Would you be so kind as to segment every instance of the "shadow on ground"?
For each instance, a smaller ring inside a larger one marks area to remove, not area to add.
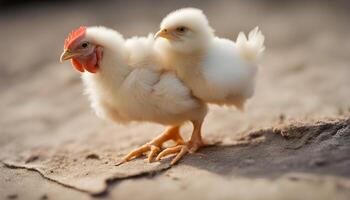
[[[201,151],[199,156],[189,156],[185,158],[182,164],[188,165],[202,169],[225,176],[232,175],[237,175],[251,177],[274,177],[289,172],[301,172],[328,175],[333,175],[345,177],[350,177],[350,171],[347,166],[350,166],[350,119],[333,122],[321,122],[311,125],[294,124],[293,126],[288,126],[272,129],[263,130],[251,133],[241,140],[246,141],[256,141],[258,142],[239,145],[227,146],[215,146],[206,148]]]

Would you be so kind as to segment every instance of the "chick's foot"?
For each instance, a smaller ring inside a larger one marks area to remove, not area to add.
[[[158,161],[160,160],[167,155],[176,154],[175,158],[171,161],[171,165],[175,165],[182,157],[188,153],[194,153],[200,148],[204,146],[206,146],[203,142],[203,141],[199,139],[197,140],[192,140],[184,144],[180,144],[173,147],[170,147],[165,149],[160,153],[158,155],[156,159]]]
[[[149,151],[148,158],[147,158],[149,162],[152,162],[154,157],[160,150],[163,144],[167,141],[171,140],[175,141],[177,145],[181,145],[185,143],[180,134],[179,130],[180,126],[175,126],[169,128],[162,133],[162,134],[155,138],[150,142],[145,144],[138,148],[132,151],[124,157],[123,157],[122,161],[117,164],[117,166],[136,158]]]

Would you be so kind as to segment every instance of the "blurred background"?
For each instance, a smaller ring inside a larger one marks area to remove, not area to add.
[[[235,39],[239,31],[246,32],[259,25],[266,37],[267,54],[263,60],[262,81],[258,89],[267,102],[262,101],[265,106],[273,105],[274,114],[285,112],[294,117],[298,117],[311,114],[318,110],[317,114],[334,114],[348,109],[348,81],[350,45],[349,36],[350,2],[346,0],[289,1],[273,0],[258,0],[178,1],[78,1],[42,1],[0,0],[0,36],[1,40],[0,51],[0,88],[2,96],[2,106],[8,110],[14,102],[23,101],[29,101],[28,96],[32,95],[53,97],[58,95],[57,91],[64,92],[62,83],[71,77],[73,82],[79,80],[79,76],[69,68],[69,64],[59,65],[58,60],[63,47],[63,41],[70,31],[82,25],[90,26],[97,25],[103,25],[117,30],[127,38],[136,35],[141,36],[157,31],[161,20],[168,13],[176,9],[186,7],[196,7],[202,9],[209,19],[218,36]],[[298,98],[291,105],[287,100],[294,97],[307,94],[312,96],[302,99]],[[14,92],[20,84],[24,85],[21,91]],[[68,77],[59,79],[52,76],[54,74]],[[61,84],[58,89],[53,86],[56,82]],[[319,107],[326,104],[330,107]],[[55,106],[64,106],[60,104]]]
[[[73,155],[78,155],[82,146],[89,151],[114,152],[137,146],[155,136],[163,129],[156,125],[135,125],[126,127],[102,122],[92,114],[87,98],[82,95],[83,89],[78,73],[68,63],[60,64],[59,57],[62,51],[64,39],[70,31],[82,25],[88,26],[101,25],[116,29],[126,38],[137,35],[142,36],[157,31],[162,18],[175,9],[186,7],[194,7],[202,9],[207,16],[211,25],[220,37],[235,39],[240,31],[248,32],[256,26],[260,27],[266,38],[266,51],[258,78],[255,96],[249,103],[244,113],[213,107],[206,120],[204,131],[205,136],[229,141],[233,138],[254,129],[274,126],[286,120],[317,120],[327,117],[349,116],[350,109],[350,0],[320,0],[300,1],[278,0],[218,0],[214,1],[202,0],[151,1],[119,0],[112,1],[62,0],[41,1],[37,0],[0,0],[0,160],[6,158],[14,158],[19,155],[30,155],[34,152],[50,152],[40,166],[45,166],[58,152],[61,157],[69,158]],[[223,162],[221,166],[214,166],[215,169],[224,169],[235,175],[237,171],[233,170]],[[16,190],[19,184],[15,182],[7,185],[9,191]],[[38,199],[29,186],[24,193]],[[7,169],[0,167],[0,173],[12,175]],[[256,168],[262,176],[271,172]],[[209,187],[212,177],[202,183]],[[149,130],[141,137],[139,132]],[[33,185],[41,183],[38,177]],[[78,166],[78,171],[86,166]],[[158,183],[162,184],[162,179],[157,179]],[[330,169],[331,174],[338,170]],[[347,168],[342,168],[345,175]],[[244,169],[237,167],[238,172]]]

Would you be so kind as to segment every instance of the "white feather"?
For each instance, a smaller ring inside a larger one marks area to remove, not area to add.
[[[239,33],[236,43],[230,40],[216,37],[210,34],[212,29],[207,22],[205,15],[197,9],[181,9],[170,14],[164,18],[161,24],[161,29],[173,29],[177,26],[186,26],[190,31],[190,33],[181,35],[179,40],[175,41],[171,41],[160,39],[155,43],[156,48],[161,54],[162,59],[166,66],[170,66],[178,75],[192,90],[194,95],[205,102],[221,105],[233,105],[239,109],[243,108],[245,101],[253,95],[255,84],[255,78],[258,68],[258,59],[261,55],[264,49],[264,37],[259,29],[256,28],[250,32],[248,38],[243,33]],[[205,44],[198,42],[197,38],[205,38]]]
[[[248,36],[248,41],[247,39],[243,32],[240,32],[237,38],[236,42],[238,51],[242,58],[243,58],[248,61],[253,63],[258,64],[260,58],[262,54],[265,49],[264,42],[264,37],[258,27],[257,27],[250,31],[250,32]]]
[[[188,120],[196,120],[203,119],[206,113],[206,106],[201,102],[192,96],[190,89],[181,82],[174,73],[166,72],[151,66],[161,66],[154,60],[153,45],[153,37],[135,38],[125,41],[121,35],[115,31],[101,27],[91,27],[87,29],[86,37],[97,44],[103,46],[103,56],[98,73],[94,74],[87,73],[83,73],[82,78],[86,87],[86,91],[90,98],[92,108],[96,111],[97,115],[102,118],[124,123],[132,121],[146,121],[172,125],[179,125]]]

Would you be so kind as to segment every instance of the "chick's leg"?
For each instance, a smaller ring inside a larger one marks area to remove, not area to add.
[[[184,141],[181,136],[179,131],[180,127],[181,126],[173,126],[168,128],[162,133],[162,134],[152,140],[151,142],[147,143],[135,150],[126,155],[118,165],[124,163],[142,155],[144,153],[150,151],[149,155],[148,156],[148,161],[150,162],[152,161],[154,156],[159,152],[161,148],[163,143],[169,140],[173,140],[178,144],[184,144]]]
[[[157,156],[156,160],[159,160],[164,157],[170,154],[176,154],[175,158],[171,161],[171,165],[173,165],[177,163],[185,154],[189,153],[193,153],[197,151],[197,150],[205,145],[202,139],[201,132],[202,121],[198,122],[196,121],[192,121],[193,125],[193,130],[190,141],[184,144],[179,144],[173,147],[168,148],[164,150]]]

